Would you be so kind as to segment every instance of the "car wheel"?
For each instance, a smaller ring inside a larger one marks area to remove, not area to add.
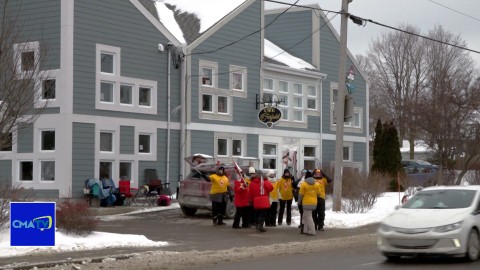
[[[187,206],[182,206],[181,209],[184,215],[189,216],[194,216],[197,211],[197,209],[193,208],[185,207]]]
[[[226,210],[226,217],[232,219],[234,218],[236,211],[236,209],[233,202],[229,200],[227,201]]]
[[[469,234],[467,246],[467,251],[466,256],[465,256],[468,261],[474,261],[478,260],[479,256],[480,245],[479,236],[477,230],[473,229]]]

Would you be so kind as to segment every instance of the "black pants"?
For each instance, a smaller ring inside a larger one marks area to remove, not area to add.
[[[266,219],[268,214],[269,208],[265,208],[267,209],[256,209],[254,210],[257,222],[256,224],[256,228],[259,229],[263,229],[264,225]]]
[[[212,201],[212,215],[213,223],[215,224],[219,224],[223,223],[223,219],[225,215],[226,207],[226,201],[224,200],[221,201],[223,202],[218,202]]]
[[[274,226],[276,225],[277,211],[278,206],[278,202],[272,202],[269,210],[267,215],[266,224],[268,226]]]
[[[301,204],[296,206],[298,206],[298,208],[300,215],[300,225],[304,224],[303,223],[302,219],[303,215],[303,205]]]
[[[286,206],[286,221],[287,225],[290,225],[291,223],[291,210],[292,200],[279,200],[280,210],[279,208],[278,220],[278,224],[282,224],[284,211]]]
[[[249,206],[244,206],[246,207],[237,207],[232,227],[239,227],[240,225],[240,219],[242,222],[242,227],[247,228],[245,227],[249,227],[250,223],[250,215],[251,215],[250,211]]]
[[[315,225],[316,229],[319,229],[324,227],[325,213],[325,199],[318,197],[317,198],[317,205],[316,209],[312,212]]]

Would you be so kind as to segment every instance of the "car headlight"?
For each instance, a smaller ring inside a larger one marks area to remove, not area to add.
[[[394,231],[394,227],[384,224],[386,223],[382,223],[380,224],[380,228],[382,231],[389,232]]]
[[[461,221],[459,222],[458,222],[442,226],[436,227],[432,230],[435,232],[442,233],[454,230],[460,228],[462,224],[462,221]]]

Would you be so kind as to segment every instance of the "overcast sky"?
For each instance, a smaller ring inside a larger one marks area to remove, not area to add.
[[[444,29],[460,36],[466,42],[469,49],[480,51],[480,0],[353,0],[349,5],[349,13],[387,25],[397,27],[401,24],[409,24],[420,28],[423,35],[433,28],[437,24],[443,25]],[[359,54],[365,54],[372,39],[378,38],[382,32],[387,31],[389,32],[394,31],[375,24],[369,23],[364,27],[355,25],[349,20],[348,29],[348,48],[354,55]],[[323,9],[335,11],[340,11],[342,0],[301,0],[296,4],[303,5],[317,3]],[[337,15],[331,22],[340,33],[340,19]],[[480,54],[474,53],[470,53],[472,57],[476,62],[480,67]],[[294,3],[296,0],[277,0],[284,2]],[[331,13],[326,16],[330,18],[335,14]],[[265,2],[267,6],[271,6],[271,3]]]

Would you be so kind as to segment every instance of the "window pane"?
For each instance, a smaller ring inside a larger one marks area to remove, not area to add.
[[[55,179],[55,161],[41,161],[41,180],[44,181],[54,181]]]
[[[339,90],[335,89],[331,92],[334,92],[332,93],[333,97],[333,102],[336,103],[338,99],[338,91]]]
[[[295,83],[293,84],[294,88],[294,93],[297,94],[303,94],[303,92],[302,85],[300,84]]]
[[[55,91],[56,89],[56,80],[54,79],[48,79],[50,80],[45,80],[43,81],[42,90],[42,99],[47,99],[45,100],[51,99],[55,99],[56,95]]]
[[[131,172],[132,164],[129,162],[120,162],[119,173],[120,180],[131,180]]]
[[[295,110],[293,114],[294,120],[295,121],[303,121],[303,111],[299,111]]]
[[[348,161],[350,160],[350,156],[349,153],[350,155],[349,149],[351,148],[347,147],[343,147],[343,160]]]
[[[315,157],[315,147],[309,147],[305,146],[304,149],[304,156],[307,157]]]
[[[354,125],[355,127],[359,127],[361,126],[360,121],[360,114],[358,113],[354,113]]]
[[[112,162],[100,162],[99,171],[99,175],[100,179],[104,179],[105,178],[109,179],[112,178]]]
[[[120,88],[120,103],[123,104],[130,104],[130,106],[133,102],[132,103],[133,97],[132,99],[133,87],[130,85],[121,85]]]
[[[55,131],[43,131],[41,132],[42,148],[40,149],[45,150],[55,150]]]
[[[308,95],[311,96],[317,96],[317,94],[316,87],[314,86],[307,86]]]
[[[282,120],[287,120],[289,119],[288,114],[289,111],[288,108],[284,108],[286,109],[281,109],[282,111]]]
[[[309,170],[314,170],[316,166],[315,165],[315,160],[304,160],[304,167],[302,168]]]
[[[281,103],[280,106],[289,106],[289,102],[288,95],[279,95],[279,99],[283,101],[282,105]]]
[[[232,73],[232,78],[233,82],[232,83],[233,89],[238,90],[243,90],[243,74],[241,73]]]
[[[282,92],[288,92],[288,82],[283,81],[279,81],[279,91]]]
[[[21,65],[22,71],[30,71],[34,69],[35,59],[35,53],[32,51],[28,51],[30,52],[22,52],[21,55]]]
[[[202,107],[202,111],[212,112],[213,110],[212,100],[212,96],[210,95],[202,95],[202,100],[203,102]]]
[[[113,152],[113,134],[111,133],[101,132],[100,135],[100,151],[109,152]]]
[[[307,99],[307,108],[310,109],[316,109],[316,99]]]
[[[266,155],[277,155],[276,150],[276,145],[270,144],[264,144],[263,147],[263,154]]]
[[[101,94],[100,101],[105,102],[113,102],[113,83],[103,82],[101,82],[101,91],[100,96]]]
[[[270,158],[263,158],[263,169],[271,169],[275,170],[276,168],[276,159]]]
[[[242,141],[240,140],[233,140],[232,145],[232,155],[235,156],[241,156],[242,154]]]
[[[213,86],[213,70],[210,68],[202,68],[202,85],[207,86]]]
[[[227,155],[227,139],[218,139],[217,142],[217,155]]]
[[[142,153],[150,153],[150,135],[139,135],[139,152]]]
[[[263,96],[263,100],[261,100],[265,103],[271,103],[273,99],[273,94],[271,93],[266,93],[264,92]]]
[[[142,106],[150,106],[151,102],[151,90],[150,88],[140,87],[139,90],[139,105]]]
[[[218,99],[218,108],[217,108],[219,113],[228,113],[228,101],[227,97],[225,97],[219,96]]]
[[[295,97],[293,98],[294,104],[293,103],[294,107],[299,108],[303,108],[303,98],[301,97]]]
[[[265,89],[273,90],[273,80],[271,79],[264,79],[263,82],[264,85],[263,86],[264,90]]]
[[[20,163],[20,179],[18,180],[25,181],[32,181],[33,179],[33,162],[31,161],[23,161],[21,162]]]
[[[113,74],[113,55],[111,54],[101,53],[101,72]]]
[[[5,133],[1,133],[0,136],[0,151],[12,151],[12,143],[13,145],[12,137],[12,133],[7,134]]]

